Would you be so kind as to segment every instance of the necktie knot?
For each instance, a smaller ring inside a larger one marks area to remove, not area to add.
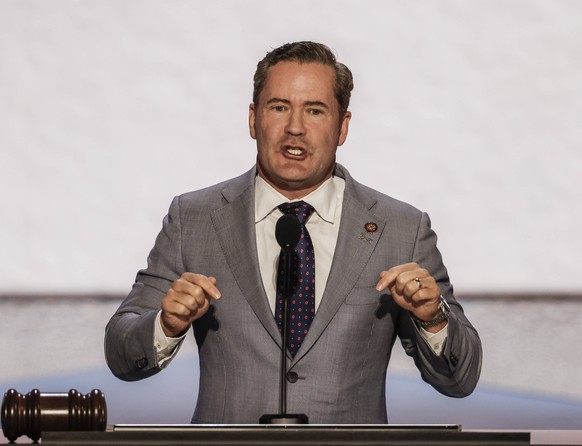
[[[303,226],[315,210],[311,205],[303,201],[295,201],[297,202],[285,203],[278,206],[278,207],[281,212],[288,214],[293,214],[297,216]]]

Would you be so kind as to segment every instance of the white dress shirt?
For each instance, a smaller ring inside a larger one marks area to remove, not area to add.
[[[343,193],[345,186],[344,180],[338,177],[333,177],[324,182],[319,188],[301,199],[290,200],[274,189],[257,175],[255,185],[255,224],[259,262],[259,266],[263,283],[272,312],[275,314],[277,265],[281,248],[278,244],[275,237],[275,227],[278,220],[283,214],[278,208],[279,204],[303,200],[310,204],[315,210],[306,223],[314,247],[315,261],[315,311],[319,306],[330,271],[340,226]]]
[[[307,222],[306,227],[310,234],[314,246],[316,271],[315,298],[315,311],[319,307],[329,275],[339,232],[345,182],[342,178],[334,176],[324,182],[319,188],[302,198],[290,200],[271,187],[265,180],[257,176],[255,182],[255,221],[256,237],[259,266],[264,287],[271,310],[275,314],[276,292],[276,275],[280,248],[275,237],[275,228],[277,221],[283,214],[278,208],[279,204],[303,200],[316,209]],[[168,338],[162,331],[159,313],[155,327],[155,337],[154,341],[159,366],[165,367],[175,355],[185,336],[177,338]],[[447,336],[447,326],[435,334],[419,328],[422,335],[437,356],[441,353],[443,343]]]

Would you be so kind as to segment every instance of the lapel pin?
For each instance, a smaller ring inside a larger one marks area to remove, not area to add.
[[[365,230],[370,233],[376,232],[378,228],[377,224],[373,222],[369,222],[364,225]]]
[[[359,238],[361,240],[363,240],[370,244],[372,243],[372,239],[368,234],[376,232],[378,228],[377,224],[373,222],[369,222],[364,225],[364,228],[366,232],[362,231]]]

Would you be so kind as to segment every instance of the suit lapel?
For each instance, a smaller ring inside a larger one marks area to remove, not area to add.
[[[309,350],[322,334],[337,312],[356,283],[374,250],[386,224],[385,220],[380,220],[373,212],[375,200],[354,196],[352,192],[353,182],[346,174],[346,190],[344,194],[341,224],[336,248],[327,284],[318,310],[303,344],[294,359],[294,363],[300,360]],[[365,225],[370,222],[376,223],[378,229],[374,232],[366,232]]]
[[[331,270],[322,300],[309,332],[293,361],[298,362],[311,348],[327,327],[356,283],[374,250],[386,224],[385,220],[379,218],[373,212],[376,201],[365,194],[342,167],[338,165],[336,174],[346,179],[346,186],[343,200],[341,224]],[[268,303],[259,270],[254,219],[254,184],[255,168],[227,185],[222,192],[226,205],[214,211],[211,218],[226,259],[240,289],[259,320],[277,345],[281,347],[281,336]],[[370,222],[376,223],[378,229],[374,232],[366,232],[365,225]]]
[[[223,190],[223,197],[227,201],[226,205],[212,213],[211,218],[226,259],[238,285],[246,299],[261,323],[276,343],[280,346],[281,342],[281,336],[271,311],[260,274],[256,244],[256,240],[254,220],[254,181],[255,169],[240,178],[244,180],[230,184]]]

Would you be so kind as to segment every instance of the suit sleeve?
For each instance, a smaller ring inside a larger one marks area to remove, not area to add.
[[[105,330],[105,355],[107,363],[114,375],[123,380],[132,381],[143,379],[157,373],[162,370],[157,362],[154,344],[154,326],[157,314],[161,307],[161,301],[172,284],[184,271],[181,248],[180,199],[176,197],[172,203],[168,214],[164,220],[162,229],[149,256],[147,269],[139,271],[131,291],[110,320]]]
[[[448,326],[448,335],[441,355],[435,355],[422,337],[416,325],[407,311],[401,311],[398,321],[398,329],[402,344],[407,354],[414,358],[415,364],[420,371],[423,379],[441,393],[453,397],[464,397],[472,393],[476,386],[480,376],[482,357],[482,347],[478,333],[466,317],[462,308],[455,298],[446,268],[443,263],[441,255],[437,247],[437,237],[431,226],[429,216],[423,213],[420,221],[412,260],[428,270],[438,283],[443,297],[447,302],[451,309]]]

